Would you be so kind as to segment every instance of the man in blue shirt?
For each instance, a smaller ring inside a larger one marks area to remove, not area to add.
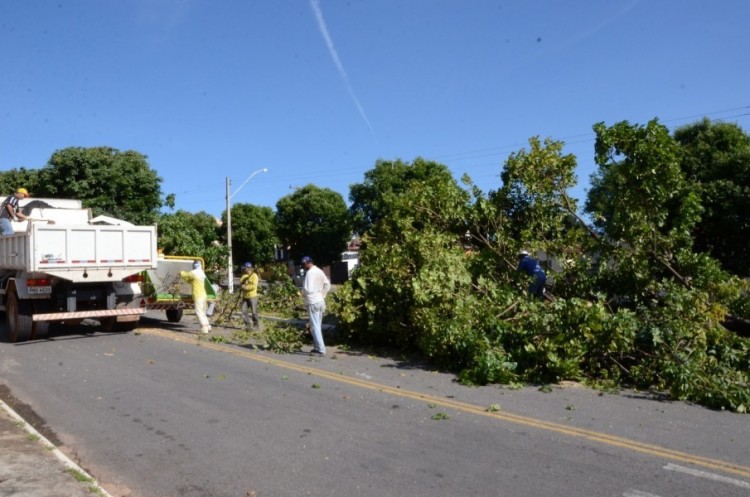
[[[523,250],[518,253],[519,259],[519,264],[518,269],[525,272],[530,276],[533,276],[533,280],[528,290],[529,295],[540,299],[544,299],[544,292],[546,280],[546,274],[538,262],[538,261],[531,257],[527,251]]]

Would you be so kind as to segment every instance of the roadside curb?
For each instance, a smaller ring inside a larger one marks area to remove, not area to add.
[[[309,321],[305,318],[287,318],[262,314],[258,314],[260,320],[264,320],[272,322],[287,324],[303,328]],[[332,333],[336,331],[336,328],[334,324],[324,323],[321,326],[321,331],[327,333]],[[233,326],[227,326],[227,322],[221,322],[219,325],[214,322],[212,326],[227,328],[233,328]]]
[[[309,322],[308,319],[300,318],[286,318],[259,314],[259,318],[269,321],[276,322],[280,322],[300,327],[303,327]],[[321,331],[326,332],[335,332],[335,325],[324,323],[321,326]]]
[[[40,433],[5,402],[0,399],[0,406],[14,421],[20,425],[23,430],[37,438],[45,450],[49,450],[66,468],[73,470],[83,475],[87,478],[91,480],[88,484],[99,492],[99,494],[105,497],[113,497],[89,474],[61,451],[45,437]]]

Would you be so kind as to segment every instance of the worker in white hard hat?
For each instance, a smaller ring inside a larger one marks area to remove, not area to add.
[[[202,268],[202,264],[200,260],[194,260],[192,271],[180,271],[181,278],[191,284],[192,293],[196,316],[201,326],[201,332],[205,334],[209,333],[211,329],[206,313],[207,309],[207,293],[205,287],[206,276]]]

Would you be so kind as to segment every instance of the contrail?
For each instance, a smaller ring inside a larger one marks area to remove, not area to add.
[[[323,37],[342,80],[350,96],[354,102],[359,112],[376,141],[378,141],[373,128],[364,110],[349,81],[348,76],[341,62],[336,50],[332,39],[329,33],[319,4],[319,0],[310,0],[310,4],[315,14],[318,26]]]
[[[617,12],[613,15],[607,18],[592,28],[586,31],[580,33],[563,43],[562,43],[549,53],[558,53],[570,47],[579,43],[589,37],[631,10],[641,1],[639,0],[632,0],[629,4],[625,5]]]

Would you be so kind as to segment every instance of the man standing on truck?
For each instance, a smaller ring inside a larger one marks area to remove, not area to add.
[[[207,295],[205,287],[206,276],[202,269],[202,265],[200,260],[194,260],[192,271],[180,271],[180,277],[191,284],[193,301],[196,315],[201,326],[201,332],[205,334],[209,333],[211,329],[206,313],[207,309]]]
[[[0,230],[3,235],[12,235],[13,231],[11,223],[11,220],[15,221],[19,219],[22,220],[26,220],[27,218],[19,209],[18,205],[19,200],[29,196],[28,191],[24,188],[18,188],[16,192],[12,195],[8,196],[2,204],[2,212],[0,212]]]
[[[253,329],[259,329],[258,306],[258,285],[259,277],[255,272],[251,262],[245,262],[242,267],[243,274],[240,280],[242,303],[242,317],[246,327],[249,328],[252,321]]]

